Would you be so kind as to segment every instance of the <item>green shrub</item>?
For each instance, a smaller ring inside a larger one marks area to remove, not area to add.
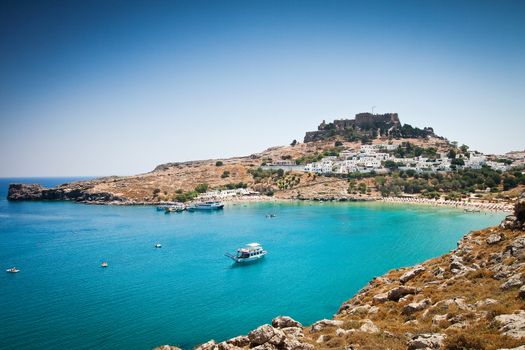
[[[208,191],[209,185],[206,183],[201,183],[203,184],[199,184],[195,187],[195,191],[198,193],[204,193]]]

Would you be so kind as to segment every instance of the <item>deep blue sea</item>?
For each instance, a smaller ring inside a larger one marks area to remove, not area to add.
[[[0,269],[0,340],[0,349],[148,349],[167,343],[190,349],[198,343],[212,339],[221,340],[247,332],[279,315],[289,315],[306,324],[322,318],[330,318],[340,306],[372,278],[394,268],[417,263],[455,248],[457,240],[468,231],[496,224],[503,218],[503,214],[465,213],[461,210],[373,203],[270,203],[227,205],[223,211],[210,213],[174,213],[166,215],[152,207],[127,207],[84,205],[67,202],[9,202],[5,199],[8,182],[35,182],[52,186],[72,179],[0,179]],[[237,268],[224,256],[226,252],[253,241],[261,243],[270,252],[262,262]],[[17,274],[2,273],[12,265],[22,270]],[[108,261],[109,267],[104,269],[99,266],[102,261]],[[266,213],[276,213],[276,218],[266,219]],[[157,242],[163,243],[160,250],[152,246]]]

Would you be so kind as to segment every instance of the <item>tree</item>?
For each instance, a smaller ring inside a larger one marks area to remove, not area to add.
[[[449,159],[453,159],[456,158],[456,151],[454,149],[450,149],[448,153],[447,152],[447,156]]]
[[[228,178],[230,176],[230,172],[226,170],[224,172],[223,170],[223,174],[222,172],[221,178]]]
[[[356,181],[354,180],[350,180],[348,184],[348,187],[347,191],[350,195],[351,194],[353,193],[355,189]]]
[[[334,147],[339,147],[343,145],[343,143],[341,141],[337,140],[334,145],[336,146]]]
[[[460,149],[463,154],[467,154],[467,153],[469,149],[470,148],[466,145],[464,143],[461,147],[460,145]]]
[[[207,192],[209,185],[206,183],[201,183],[203,184],[199,184],[195,187],[195,191],[198,193],[203,193]]]
[[[153,195],[156,196],[162,191],[158,188],[155,188],[153,191]]]
[[[298,142],[296,142],[298,141],[294,139],[291,143],[290,145],[293,147],[297,145]]]
[[[505,176],[503,180],[503,190],[507,191],[508,190],[516,187],[517,186],[517,182],[515,178],[512,176]]]
[[[416,175],[416,171],[413,169],[408,169],[406,172],[407,176],[412,177],[414,177]]]
[[[221,166],[223,166],[223,162],[221,161],[216,161],[215,165],[218,167]]]
[[[384,162],[384,166],[388,169],[392,171],[398,168],[398,166],[396,162],[391,160],[387,160]]]
[[[464,166],[465,164],[464,160],[461,158],[453,158],[451,162],[452,165],[460,166]]]

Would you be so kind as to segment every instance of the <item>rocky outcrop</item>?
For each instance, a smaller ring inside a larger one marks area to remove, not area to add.
[[[278,316],[272,320],[272,326],[277,328],[298,327],[302,327],[301,323],[287,316]]]
[[[343,325],[343,321],[339,320],[332,320],[324,319],[314,323],[310,328],[311,332],[317,332],[321,331],[327,327],[335,327]]]
[[[400,282],[404,284],[405,283],[422,273],[426,270],[422,265],[417,265],[416,267],[410,270],[403,274],[400,278]]]
[[[425,333],[427,334],[422,334],[411,337],[413,338],[407,342],[407,350],[412,350],[425,349],[423,350],[439,349],[442,347],[445,336],[443,334],[435,333]]]
[[[523,192],[518,199],[515,204],[514,209],[514,215],[508,215],[501,223],[500,227],[508,229],[525,229],[525,192]]]
[[[8,200],[16,201],[19,200],[42,200],[42,193],[44,189],[41,185],[33,184],[10,184],[8,191],[8,197],[7,195]]]
[[[497,233],[492,233],[494,234],[489,235],[486,240],[486,243],[490,245],[495,244],[499,242],[503,239],[501,234]]]
[[[256,329],[252,331],[247,335],[251,345],[256,346],[261,345],[267,343],[274,345],[278,345],[282,343],[286,337],[285,333],[281,330],[274,327],[270,325],[266,324],[266,325],[261,326]]]
[[[249,348],[249,349],[262,350],[311,350],[314,348],[304,336],[303,329],[300,323],[287,316],[278,316],[271,322],[277,326],[266,324],[261,326],[249,332],[247,336],[240,336],[218,343],[213,339],[195,348],[195,350],[237,350]],[[165,350],[160,347],[154,350]]]
[[[506,314],[500,315],[495,317],[495,320],[499,323],[502,334],[506,335],[513,338],[520,339],[525,338],[525,311],[520,311],[515,314]]]
[[[389,290],[387,296],[389,301],[390,300],[394,301],[398,301],[404,296],[417,293],[417,288],[404,286],[399,286]]]
[[[410,315],[414,313],[422,310],[429,306],[431,303],[429,297],[418,302],[410,303],[403,307],[402,314],[406,315]]]
[[[88,182],[84,183],[65,184],[52,188],[46,188],[36,184],[10,184],[9,186],[7,199],[11,201],[39,201],[43,200],[56,201],[72,201],[90,203],[126,202],[127,199],[109,192],[101,192],[93,191],[93,185]]]

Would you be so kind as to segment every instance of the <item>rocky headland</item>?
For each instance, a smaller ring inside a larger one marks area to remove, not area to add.
[[[515,204],[514,214],[507,216],[499,226],[468,233],[458,243],[457,248],[445,255],[424,262],[416,266],[392,270],[384,275],[373,279],[351,299],[343,303],[332,319],[324,319],[306,327],[290,317],[280,316],[244,335],[220,342],[212,340],[194,348],[198,350],[230,350],[253,349],[259,350],[330,349],[406,349],[410,350],[423,349],[432,350],[439,349],[456,350],[465,349],[502,350],[506,349],[525,350],[525,192]],[[176,346],[165,345],[155,349],[159,350],[178,350]]]

